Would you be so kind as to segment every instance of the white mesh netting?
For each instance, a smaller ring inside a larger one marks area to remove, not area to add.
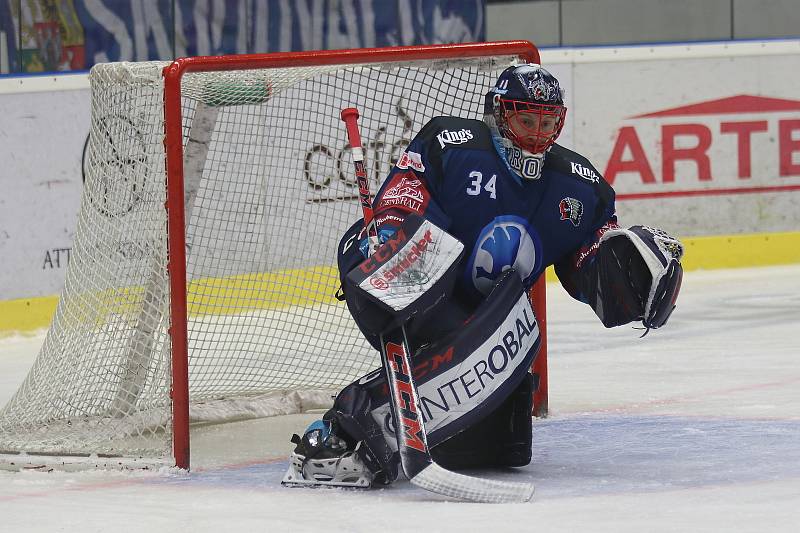
[[[218,421],[295,411],[330,405],[331,394],[355,378],[380,365],[378,356],[359,335],[343,303],[337,302],[336,246],[341,235],[360,215],[357,188],[340,112],[343,107],[357,107],[373,193],[415,133],[437,114],[481,118],[484,94],[513,57],[458,61],[231,71],[185,75],[182,83],[183,111],[190,391],[192,421]],[[91,69],[92,121],[86,181],[65,287],[42,349],[26,380],[0,415],[0,452],[56,455],[79,454],[171,458],[170,348],[165,171],[162,62],[102,64]]]

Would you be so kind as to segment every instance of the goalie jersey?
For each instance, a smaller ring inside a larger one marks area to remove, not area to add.
[[[483,121],[438,116],[424,126],[399,159],[375,197],[373,207],[382,239],[394,232],[408,214],[414,213],[427,218],[460,240],[465,246],[464,259],[456,291],[464,303],[475,305],[483,299],[503,271],[513,267],[519,274],[527,290],[547,266],[555,264],[559,279],[570,294],[581,301],[587,301],[578,288],[584,266],[590,263],[601,236],[608,229],[616,227],[613,190],[586,158],[555,143],[546,154],[542,169],[526,169],[537,179],[523,179],[512,170],[503,147]],[[362,252],[366,251],[366,239],[361,239]]]

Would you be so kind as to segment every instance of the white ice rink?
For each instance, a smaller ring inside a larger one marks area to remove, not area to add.
[[[192,474],[99,472],[0,472],[0,532],[100,531],[149,533],[182,531],[357,532],[511,531],[608,532],[679,531],[706,532],[800,532],[800,266],[686,273],[678,308],[667,326],[640,339],[641,331],[625,327],[606,331],[588,308],[570,300],[558,285],[549,285],[550,418],[534,421],[533,461],[527,468],[475,475],[536,482],[536,495],[530,504],[494,505],[451,502],[401,481],[386,489],[372,491],[289,489],[280,487],[291,431],[299,432],[314,415],[301,415],[194,429]],[[23,379],[44,337],[0,339],[0,404],[4,404]]]

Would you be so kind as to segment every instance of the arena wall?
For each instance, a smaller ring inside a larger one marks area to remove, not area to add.
[[[800,155],[800,99],[795,88],[800,86],[800,40],[735,43],[556,49],[542,51],[542,61],[561,81],[567,92],[568,117],[561,143],[586,155],[617,190],[619,223],[655,225],[683,238],[687,248],[684,264],[687,269],[725,268],[800,262]],[[0,79],[0,248],[4,266],[0,272],[0,333],[35,330],[48,326],[67,268],[83,180],[81,160],[89,128],[89,82],[84,74]]]

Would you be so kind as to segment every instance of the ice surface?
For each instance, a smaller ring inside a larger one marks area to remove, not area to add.
[[[570,300],[557,285],[548,286],[551,418],[534,421],[533,463],[524,469],[469,472],[494,479],[535,482],[537,491],[531,504],[490,505],[452,502],[402,482],[377,491],[290,489],[278,485],[287,465],[288,437],[318,415],[304,414],[193,429],[193,473],[169,472],[0,472],[0,531],[130,531],[156,533],[163,531],[366,531],[492,531],[567,531],[594,532],[689,531],[727,532],[800,531],[800,265],[794,266],[686,273],[678,308],[667,326],[640,339],[641,331],[626,327],[606,331],[588,308]],[[0,404],[8,399],[25,376],[43,336],[0,339]]]

